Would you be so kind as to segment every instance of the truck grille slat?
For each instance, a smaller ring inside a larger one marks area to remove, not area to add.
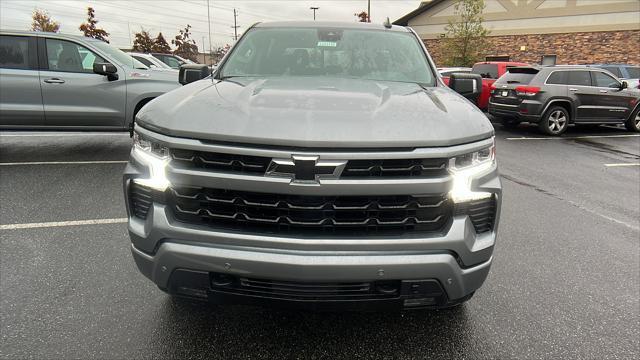
[[[146,219],[149,210],[152,204],[152,195],[151,190],[145,187],[136,184],[132,182],[129,188],[130,195],[129,193],[131,212],[134,216],[142,219]]]
[[[447,225],[452,214],[451,205],[445,194],[430,196],[306,196],[279,194],[266,194],[218,189],[190,188],[172,188],[167,194],[168,204],[178,221],[233,230],[251,230],[285,234],[329,232],[341,235],[361,235],[361,232],[386,234],[411,232],[430,233],[440,232]]]
[[[494,226],[496,214],[496,199],[492,197],[490,198],[457,205],[455,212],[457,214],[468,215],[477,233],[480,233],[492,231]]]
[[[404,159],[348,160],[341,176],[343,178],[396,178],[447,176],[447,160],[440,158],[417,158],[415,159]],[[174,166],[190,169],[208,170],[257,175],[264,175],[267,170],[272,159],[271,157],[255,156],[208,152],[179,149],[171,149],[172,162]]]
[[[270,158],[264,157],[207,152],[176,149],[172,149],[171,153],[172,161],[176,164],[189,168],[206,169],[210,170],[225,171],[240,173],[264,174],[271,160]]]

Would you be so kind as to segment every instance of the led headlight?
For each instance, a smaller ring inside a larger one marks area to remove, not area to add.
[[[471,188],[472,182],[474,178],[487,172],[495,165],[495,142],[492,145],[488,147],[475,152],[461,155],[450,159],[449,164],[449,170],[453,177],[453,185],[450,194],[450,198],[456,203],[485,199],[492,196],[491,192],[473,191]]]
[[[171,185],[166,176],[166,167],[170,159],[168,148],[143,137],[135,131],[133,138],[133,150],[135,154],[142,163],[147,166],[149,170],[149,174],[148,178],[135,178],[133,181],[138,184],[160,191],[166,190]]]

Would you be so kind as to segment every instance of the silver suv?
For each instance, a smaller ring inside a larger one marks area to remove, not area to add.
[[[485,115],[453,88],[471,98],[479,94],[482,78],[473,74],[452,74],[451,89],[442,83],[434,64],[416,33],[404,27],[349,23],[289,22],[257,24],[247,30],[213,75],[191,83],[147,105],[137,116],[133,150],[123,178],[133,256],[141,272],[167,293],[217,302],[307,306],[313,309],[408,308],[438,308],[454,306],[468,300],[483,283],[490,269],[500,213],[501,187],[495,159],[494,130]]]
[[[51,128],[105,130],[126,130],[132,127],[135,114],[149,101],[180,86],[176,73],[151,71],[144,65],[118,49],[102,41],[78,36],[37,32],[2,31],[0,35],[0,128],[23,129]]]

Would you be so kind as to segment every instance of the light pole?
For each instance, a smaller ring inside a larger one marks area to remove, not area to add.
[[[368,21],[366,22],[371,22],[370,11],[370,1],[372,0],[368,0],[367,15],[367,19]]]
[[[310,7],[311,10],[313,10],[313,18],[315,22],[316,19],[316,10],[320,9],[318,8],[320,7]]]

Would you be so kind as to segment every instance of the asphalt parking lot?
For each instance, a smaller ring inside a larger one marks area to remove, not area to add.
[[[130,140],[127,134],[1,133],[0,138],[0,287],[2,358],[273,358],[583,358],[639,358],[640,344],[640,136],[613,127],[572,128],[561,138],[544,138],[533,128],[523,127],[506,131],[496,124],[498,157],[505,193],[498,242],[490,278],[470,302],[454,310],[433,312],[379,313],[309,313],[236,306],[212,307],[186,302],[174,302],[139,273],[130,255],[120,177],[128,156]]]

